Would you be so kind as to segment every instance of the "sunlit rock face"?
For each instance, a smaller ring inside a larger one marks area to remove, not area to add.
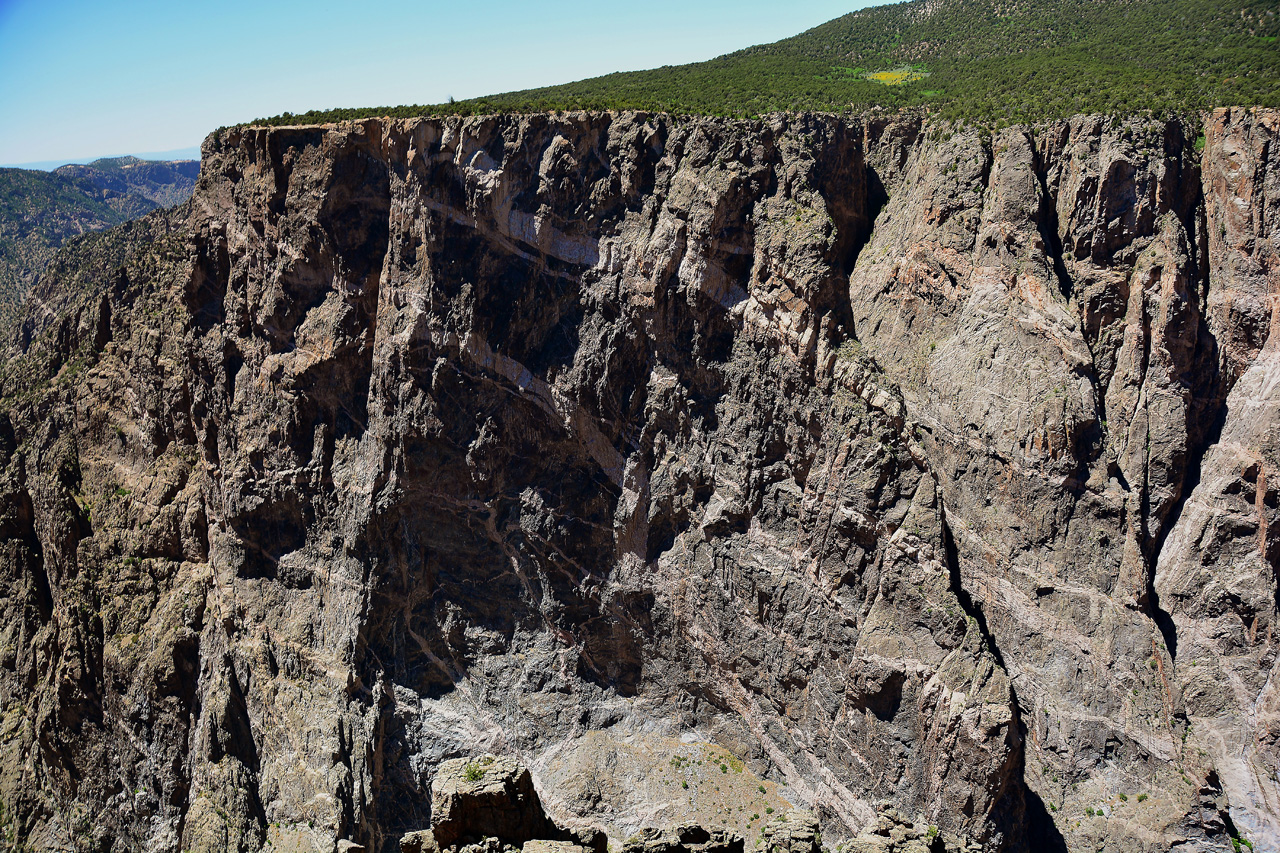
[[[39,284],[4,367],[0,494],[0,792],[5,824],[34,848],[114,850],[395,850],[402,835],[431,826],[431,782],[443,760],[489,753],[519,757],[555,821],[603,827],[618,844],[644,831],[693,824],[755,840],[787,810],[806,808],[804,844],[940,844],[996,850],[1227,850],[1232,833],[1280,844],[1275,656],[1278,453],[1272,328],[1280,285],[1280,180],[1275,112],[1222,110],[1200,125],[1091,117],[988,135],[913,115],[779,116],[756,122],[604,113],[375,121],[303,128],[234,128],[209,138],[192,202],[74,246]]]

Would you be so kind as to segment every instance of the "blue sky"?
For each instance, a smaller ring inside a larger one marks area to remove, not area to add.
[[[579,79],[604,73],[696,61],[791,35],[871,3],[865,0],[650,0],[615,3],[572,0],[461,2],[374,0],[347,3],[324,0],[219,0],[202,4],[175,0],[0,0],[0,165],[177,149],[197,145],[211,129],[282,112],[335,107],[438,102]]]

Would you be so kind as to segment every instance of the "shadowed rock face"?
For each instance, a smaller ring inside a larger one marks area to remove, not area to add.
[[[486,750],[520,755],[540,779],[588,764],[628,786],[580,781],[541,791],[552,815],[599,820],[619,839],[715,804],[721,774],[752,773],[816,813],[830,841],[875,821],[877,801],[987,849],[1222,849],[1231,830],[1265,840],[1277,818],[1272,626],[1276,618],[1272,386],[1266,370],[1278,261],[1275,114],[1221,110],[1199,127],[1088,118],[988,137],[897,118],[779,117],[757,123],[609,114],[370,122],[315,128],[234,129],[210,138],[193,202],[79,246],[44,283],[5,371],[0,493],[4,628],[0,662],[0,801],[32,847],[215,850],[359,843],[381,851],[432,820],[428,788],[441,760]],[[743,760],[684,787],[596,744],[680,743],[712,740]],[[725,826],[760,831],[728,801]]]

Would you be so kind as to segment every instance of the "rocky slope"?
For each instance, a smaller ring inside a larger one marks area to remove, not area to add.
[[[139,196],[148,200],[158,207],[168,207],[180,204],[190,197],[199,174],[200,162],[195,160],[157,161],[130,156],[99,159],[87,164],[67,164],[54,170],[53,174],[62,177],[87,181],[105,193]]]
[[[182,203],[191,195],[199,169],[199,161],[146,161],[131,157],[101,159],[87,165],[67,165],[51,172],[8,168],[0,169],[0,320],[6,321],[18,312],[19,303],[60,248],[77,236],[111,227],[156,209]]]
[[[619,113],[364,122],[322,127],[232,129],[210,139],[193,201],[76,245],[43,280],[3,374],[0,587],[0,796],[8,836],[37,849],[257,850],[266,843],[393,850],[402,834],[431,824],[429,785],[442,760],[489,750],[523,757],[552,815],[598,822],[615,839],[694,818],[759,839],[772,801],[813,809],[829,846],[876,822],[880,802],[985,850],[1227,850],[1233,834],[1280,845],[1275,658],[1278,454],[1270,337],[1280,279],[1280,181],[1276,112],[1222,110],[1200,125],[1087,118],[989,136],[910,115],[784,116],[750,122]],[[886,825],[885,845],[932,843]]]

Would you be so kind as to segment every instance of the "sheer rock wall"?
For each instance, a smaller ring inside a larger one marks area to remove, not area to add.
[[[1229,833],[1277,839],[1275,662],[1277,441],[1270,337],[1280,279],[1277,114],[1224,109],[1202,125],[1088,117],[988,136],[907,116],[782,116],[751,122],[622,113],[376,121],[306,128],[235,128],[210,138],[192,203],[75,246],[40,284],[5,369],[1,446],[0,802],[11,830],[35,848],[194,850],[335,849],[342,841],[390,850],[403,833],[429,824],[429,781],[442,759],[488,750],[522,756],[554,815],[600,822],[617,839],[716,801],[625,765],[621,744],[714,741],[819,819],[830,842],[874,820],[879,802],[990,849],[1227,849]],[[630,782],[614,786],[563,770],[571,764]]]

